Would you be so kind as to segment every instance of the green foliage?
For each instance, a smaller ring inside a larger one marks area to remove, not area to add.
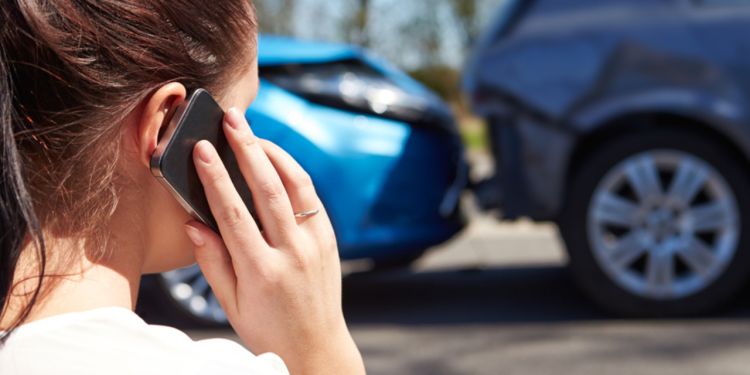
[[[461,81],[461,75],[460,71],[452,67],[443,65],[432,65],[416,69],[409,72],[412,77],[426,86],[435,92],[452,107],[456,116],[463,141],[468,148],[473,151],[488,151],[486,127],[483,120],[472,115],[461,93],[460,87]]]
[[[489,148],[488,142],[487,127],[480,119],[473,117],[459,117],[459,128],[464,145],[466,145],[469,150],[474,151],[482,151],[487,152]]]
[[[478,14],[478,0],[450,0],[450,3],[453,9],[453,13],[456,20],[460,27],[462,33],[463,33],[465,45],[471,45],[477,37],[480,31],[479,29]]]
[[[452,103],[456,103],[460,101],[460,81],[461,77],[459,71],[449,66],[441,65],[433,65],[416,69],[409,72],[412,77],[434,91],[445,100]]]

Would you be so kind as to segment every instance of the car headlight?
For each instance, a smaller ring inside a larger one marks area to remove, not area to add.
[[[375,69],[357,60],[349,60],[318,64],[302,64],[262,67],[260,73],[261,77],[282,88],[303,97],[312,102],[349,111],[385,117],[415,124],[429,120],[435,122],[435,112],[445,111],[429,97],[425,95],[410,92]]]

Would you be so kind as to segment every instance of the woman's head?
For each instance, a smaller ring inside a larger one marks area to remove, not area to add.
[[[149,174],[148,159],[169,116],[192,88],[203,87],[212,92],[225,107],[249,105],[257,90],[256,42],[257,34],[254,12],[249,0],[214,0],[209,3],[195,0],[6,0],[0,6],[0,128],[2,132],[0,194],[2,230],[0,244],[0,308],[6,305],[20,257],[35,257],[39,275],[45,272],[45,238],[79,238],[91,257],[104,256],[105,243],[112,225],[153,228],[150,232],[140,233],[139,241],[147,248],[144,272],[157,271],[185,264],[190,247],[180,227],[189,217]],[[20,254],[23,247],[35,249],[35,254]],[[116,215],[126,211],[138,211],[132,215]]]

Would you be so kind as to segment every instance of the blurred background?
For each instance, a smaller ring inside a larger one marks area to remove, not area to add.
[[[246,114],[257,134],[287,149],[310,173],[336,229],[344,270],[344,310],[371,374],[520,374],[557,373],[610,374],[745,374],[750,353],[750,289],[750,115],[750,0],[264,0],[255,0],[262,32],[259,51],[261,92]],[[194,338],[221,336],[236,339],[198,267],[192,267],[144,279],[140,313],[149,321],[184,326]]]

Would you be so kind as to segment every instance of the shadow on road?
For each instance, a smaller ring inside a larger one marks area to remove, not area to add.
[[[600,321],[615,321],[612,315],[600,309],[579,292],[562,266],[552,265],[548,266],[523,266],[474,269],[456,269],[416,272],[405,270],[357,273],[346,276],[343,283],[344,310],[349,324],[354,327],[373,325],[434,326],[509,325],[543,323]],[[712,315],[698,318],[702,320],[750,319],[750,288],[745,288],[733,305]],[[138,312],[150,323],[171,325],[186,329],[216,329],[191,322],[167,319],[147,309],[142,309]]]
[[[405,325],[452,325],[493,323],[498,324],[611,320],[612,316],[595,306],[580,293],[568,276],[565,268],[560,266],[524,267],[454,270],[419,272],[395,271],[351,274],[344,279],[344,309],[350,325],[388,324]],[[750,291],[744,291],[734,305],[717,314],[703,319],[750,318]]]

